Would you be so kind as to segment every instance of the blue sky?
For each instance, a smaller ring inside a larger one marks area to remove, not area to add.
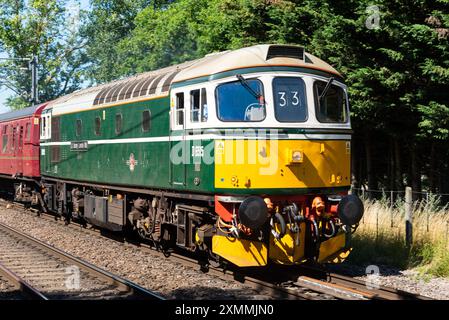
[[[10,111],[8,107],[5,104],[7,98],[12,95],[12,91],[1,85],[0,90],[0,113],[2,113]],[[89,0],[79,0],[82,9],[88,9],[89,5]],[[5,53],[0,52],[0,57],[6,57]],[[79,2],[75,0],[74,0],[73,2]]]

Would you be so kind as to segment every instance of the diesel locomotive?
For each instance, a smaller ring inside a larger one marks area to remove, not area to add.
[[[231,263],[241,267],[265,266],[270,263],[295,265],[310,261],[324,263],[344,261],[351,249],[351,234],[363,215],[363,205],[355,195],[347,194],[350,188],[351,130],[347,89],[341,75],[331,66],[298,46],[268,44],[211,54],[199,59],[75,92],[38,106],[2,115],[0,119],[0,129],[3,134],[0,171],[4,180],[14,183],[15,199],[36,205],[65,218],[67,223],[73,219],[114,231],[130,231],[166,250],[177,247],[203,254],[212,263]]]

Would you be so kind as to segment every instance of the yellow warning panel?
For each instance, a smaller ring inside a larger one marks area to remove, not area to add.
[[[213,253],[218,255],[240,267],[263,266],[267,265],[267,259],[268,253],[267,246],[261,242],[241,239],[237,239],[230,237],[215,235],[212,239],[212,249]]]
[[[290,230],[290,224],[287,224],[287,231],[285,235],[281,238],[279,240],[275,238],[273,234],[270,235],[269,258],[273,261],[280,264],[295,264],[303,262],[304,258],[305,230],[305,223],[300,223],[300,233],[292,233]],[[274,227],[276,232],[280,232],[280,228],[278,224],[275,224]]]
[[[349,252],[346,253],[347,250],[341,251],[345,248],[346,236],[343,232],[335,237],[329,239],[325,241],[320,244],[320,248],[318,262],[321,263],[330,262],[336,258],[341,254],[343,254],[342,259],[344,260],[349,254]]]
[[[350,141],[336,140],[215,140],[215,188],[250,189],[268,189],[342,187],[350,186]]]

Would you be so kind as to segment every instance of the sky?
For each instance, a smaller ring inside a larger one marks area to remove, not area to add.
[[[5,87],[4,86],[0,86],[0,113],[2,113],[10,111],[10,109],[5,105],[6,101],[7,98],[13,94],[13,92]],[[87,10],[89,7],[89,0],[79,0],[81,9],[83,9]],[[2,52],[0,52],[0,57],[8,57]],[[70,2],[76,2],[78,1],[74,0]]]

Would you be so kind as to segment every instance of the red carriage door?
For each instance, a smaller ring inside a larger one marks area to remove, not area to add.
[[[17,150],[18,143],[17,139],[18,137],[17,132],[17,128],[14,123],[12,129],[12,134],[11,149],[12,159],[10,160],[11,164],[11,174],[16,175],[17,173],[18,162],[19,162],[17,158],[18,151]]]
[[[15,149],[16,155],[15,153],[16,163],[16,171],[17,175],[22,175],[23,173],[23,161],[24,163],[23,154],[23,140],[24,130],[23,126],[18,126],[17,129],[16,133],[18,136],[16,139],[16,144]]]

